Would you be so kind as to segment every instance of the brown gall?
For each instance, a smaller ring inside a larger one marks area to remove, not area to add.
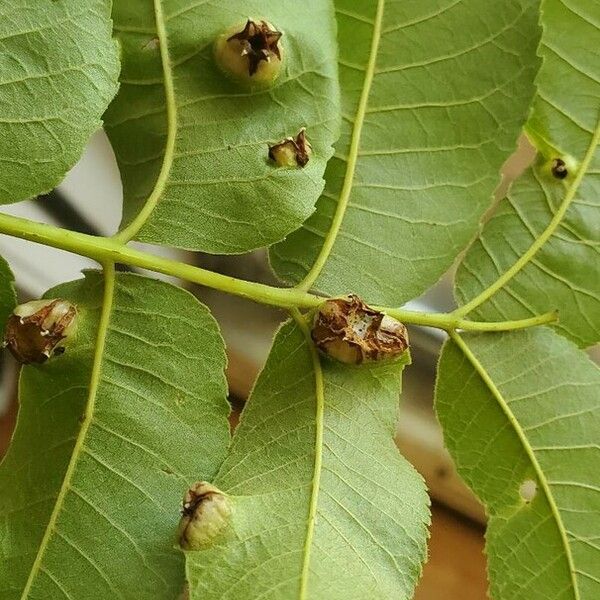
[[[321,352],[338,361],[348,364],[358,364],[395,359],[401,356],[409,347],[407,328],[400,322],[368,306],[356,294],[345,297],[330,299],[321,306],[315,317],[311,335],[316,346]]]
[[[76,325],[77,308],[67,301],[59,299],[36,300],[22,304],[16,307],[7,322],[5,331],[4,344],[19,363],[26,364],[35,363],[42,364],[52,356],[63,352],[66,344],[73,333]]]
[[[305,127],[299,131],[296,137],[289,137],[273,145],[269,146],[269,158],[279,167],[304,167],[308,162],[312,153],[312,148],[306,137]]]

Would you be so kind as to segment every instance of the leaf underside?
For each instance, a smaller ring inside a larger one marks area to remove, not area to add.
[[[221,598],[320,599],[411,598],[426,552],[428,500],[422,479],[399,454],[393,442],[399,389],[404,362],[353,368],[323,360],[317,372],[311,350],[301,330],[291,322],[281,328],[233,439],[232,447],[215,480],[217,486],[233,497],[232,527],[221,543],[205,551],[186,553],[191,599]],[[309,505],[316,500],[315,530],[309,533]],[[324,388],[324,404],[320,404],[316,383],[321,376]],[[317,455],[323,460],[321,470],[317,469]],[[323,429],[322,440],[317,432],[320,425]]]
[[[532,255],[523,268],[486,302],[472,312],[472,317],[483,320],[506,320],[523,318],[556,309],[560,312],[559,331],[581,346],[587,346],[600,341],[600,153],[597,146],[600,135],[600,3],[583,0],[544,0],[542,15],[544,33],[540,49],[544,62],[537,79],[538,92],[527,130],[540,153],[537,163],[516,182],[496,213],[470,249],[457,273],[456,294],[459,303],[464,304],[479,294],[523,256],[548,226],[568,193],[573,197],[565,215],[541,249]],[[568,155],[579,164],[564,181],[553,177],[548,164],[553,158]],[[575,179],[579,171],[582,176],[580,183]]]
[[[470,241],[498,183],[500,166],[513,151],[534,93],[533,80],[539,62],[535,51],[539,36],[537,0],[490,2],[486,0],[408,2],[336,0],[343,118],[342,134],[326,173],[326,188],[315,213],[303,227],[271,250],[271,262],[278,276],[295,283],[305,276],[321,249],[338,202],[347,201],[346,212],[332,252],[314,287],[332,296],[354,291],[375,304],[399,305],[425,291],[446,271],[462,248]],[[363,127],[355,149],[351,147],[352,138]],[[378,52],[370,66],[374,37]],[[358,103],[362,92],[367,94],[364,108]],[[347,194],[343,191],[344,181],[351,184]]]
[[[598,488],[600,424],[600,370],[571,343],[547,328],[505,334],[465,335],[463,339],[472,355],[470,360],[453,341],[446,343],[440,360],[436,397],[437,414],[443,427],[446,443],[462,476],[486,505],[490,518],[486,537],[491,598],[495,600],[592,600],[600,596],[600,496]],[[533,500],[526,501],[533,485],[538,486]]]
[[[282,326],[229,449],[223,340],[209,311],[184,290],[136,275],[118,274],[113,298],[102,298],[106,280],[92,272],[48,292],[78,305],[78,331],[63,357],[21,370],[19,419],[13,442],[0,468],[0,599],[84,600],[177,598],[187,577],[192,600],[411,598],[426,555],[428,500],[422,479],[398,453],[393,441],[403,361],[353,368],[318,357],[304,330],[292,322]],[[123,228],[133,227],[138,240],[227,255],[273,244],[270,260],[280,278],[296,284],[308,274],[330,232],[337,206],[346,207],[340,230],[314,288],[326,294],[360,293],[371,303],[398,305],[420,294],[438,279],[473,236],[529,111],[537,67],[539,0],[420,0],[335,0],[338,34],[330,1],[262,2],[257,0],[210,3],[193,0],[114,0],[113,14],[124,63],[120,92],[104,116],[125,187]],[[546,328],[512,333],[456,336],[444,346],[438,372],[436,407],[448,446],[463,477],[486,504],[490,519],[487,537],[491,597],[495,600],[594,600],[600,596],[600,403],[600,371],[572,343]],[[600,341],[600,152],[600,4],[582,0],[543,0],[543,63],[527,131],[540,152],[537,162],[519,180],[473,244],[458,271],[455,294],[462,304],[477,296],[522,257],[532,254],[522,269],[471,316],[481,320],[516,319],[560,308],[559,331],[582,347]],[[118,57],[111,35],[110,0],[11,0],[0,8],[0,203],[14,202],[54,187],[76,160],[117,89]],[[212,42],[221,30],[249,16],[268,19],[284,32],[285,69],[273,89],[243,91],[214,66]],[[213,547],[185,554],[187,576],[174,537],[181,494],[195,480],[210,480],[232,497],[232,525]],[[276,168],[267,158],[268,146],[304,128],[314,151],[305,169]],[[16,301],[11,271],[0,258],[0,327]],[[577,165],[562,182],[552,176],[547,161],[566,154]],[[571,195],[567,212],[539,252],[529,252]],[[110,317],[103,331],[101,312],[108,301]],[[340,95],[334,59],[339,45]]]
[[[4,331],[5,324],[7,319],[17,302],[15,286],[14,285],[14,277],[9,266],[4,259],[0,256],[0,331]]]
[[[119,67],[117,48],[111,36],[110,0],[66,0],[42,2],[38,0],[4,0],[0,7],[0,204],[15,202],[49,190],[58,184],[79,158],[91,134],[101,127],[101,116],[116,92]]]
[[[324,185],[323,174],[339,132],[339,97],[336,66],[335,23],[330,3],[317,0],[269,3],[268,9],[259,0],[235,0],[210,4],[189,0],[115,0],[114,7],[115,30],[123,49],[123,73],[120,92],[105,116],[107,131],[120,166],[124,189],[124,226],[131,222],[149,198],[157,204],[137,237],[144,241],[216,253],[239,253],[276,242],[298,227],[311,214]],[[213,58],[213,42],[222,31],[240,22],[240,30],[248,16],[267,19],[283,32],[284,68],[274,86],[267,90],[246,91],[220,73]],[[314,151],[305,168],[277,168],[268,160],[268,146],[296,133],[304,126]]]
[[[175,598],[182,588],[184,576],[181,556],[174,547],[179,505],[183,491],[195,480],[213,477],[224,456],[228,442],[226,387],[223,371],[225,363],[223,343],[213,317],[189,293],[165,283],[129,274],[118,274],[114,300],[91,421],[83,439],[79,433],[90,390],[90,380],[103,288],[102,277],[96,272],[88,272],[85,279],[65,284],[50,291],[47,296],[67,298],[78,306],[77,339],[70,343],[65,354],[41,366],[24,367],[20,383],[20,411],[14,440],[0,468],[0,597],[4,600],[22,597],[82,600]],[[70,460],[76,465],[68,481],[64,480]]]

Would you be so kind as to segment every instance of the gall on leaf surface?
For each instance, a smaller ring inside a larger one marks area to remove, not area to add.
[[[187,573],[192,600],[243,598],[357,600],[367,598],[411,599],[426,555],[427,525],[429,521],[428,498],[422,478],[398,452],[394,438],[401,378],[407,355],[394,362],[350,367],[318,356],[311,342],[295,323],[285,324],[277,335],[271,353],[242,416],[229,453],[213,483],[232,499],[230,531],[208,549],[186,553]]]
[[[519,178],[467,253],[456,275],[456,297],[459,304],[467,304],[514,268],[514,273],[499,289],[471,312],[471,317],[480,320],[520,319],[557,309],[559,313],[558,331],[583,347],[600,341],[600,126],[600,3],[583,0],[544,0],[542,7],[543,36],[540,48],[543,64],[536,81],[538,90],[526,132],[539,151],[536,163]],[[553,172],[556,157],[564,161],[568,174]]]
[[[103,297],[103,278],[98,272],[88,272],[84,279],[62,285],[48,292],[48,297],[63,297],[78,306],[77,330],[65,353],[40,366],[23,367],[20,382],[20,411],[12,445],[0,467],[0,597],[4,600],[30,598],[87,600],[175,598],[184,585],[184,564],[175,547],[181,495],[197,478],[212,479],[224,457],[229,440],[223,340],[209,311],[187,292],[169,284],[131,274],[118,274],[104,345],[98,343],[98,327]],[[92,375],[94,359],[99,362],[100,370]]]
[[[600,497],[598,484],[600,469],[600,369],[573,344],[546,327],[518,332],[461,336],[464,349],[451,340],[445,344],[439,365],[436,395],[436,411],[444,431],[445,440],[461,475],[485,504],[490,518],[486,538],[490,596],[494,600],[594,600],[600,596]]]
[[[537,0],[491,2],[487,0],[398,2],[382,0],[336,0],[343,115],[342,133],[326,172],[326,188],[317,205],[317,212],[296,232],[271,249],[271,263],[281,279],[295,283],[303,279],[315,261],[332,226],[333,216],[339,204],[345,204],[345,214],[331,253],[313,287],[331,296],[355,292],[372,304],[399,305],[419,295],[437,281],[472,238],[498,184],[500,166],[514,150],[534,94],[533,80],[540,61],[535,54],[540,32]]]
[[[16,202],[50,190],[57,185],[80,157],[91,135],[102,126],[101,116],[118,89],[119,60],[117,46],[112,37],[111,0],[64,0],[52,1],[26,0],[2,0],[0,11],[0,204]]]
[[[34,300],[18,305],[7,320],[4,337],[4,343],[16,360],[21,364],[44,363],[55,354],[61,354],[70,340],[74,338],[77,320],[77,307],[63,299],[50,299]]]
[[[296,228],[311,214],[324,185],[323,174],[339,132],[339,94],[336,63],[335,18],[329,1],[273,2],[230,0],[209,5],[193,0],[115,0],[114,7],[115,32],[123,47],[123,71],[120,92],[106,114],[106,128],[120,167],[124,189],[124,227],[143,241],[214,253],[239,253],[279,241]],[[284,63],[275,84],[267,89],[245,89],[221,72],[214,58],[213,42],[224,30],[239,22],[242,26],[248,16],[269,21],[283,34]],[[299,132],[304,126],[314,152],[305,168],[278,168],[268,157],[269,145]],[[141,213],[146,222],[135,219]]]

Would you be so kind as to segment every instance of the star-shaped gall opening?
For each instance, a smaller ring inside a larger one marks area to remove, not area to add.
[[[275,162],[279,166],[298,166],[303,167],[308,163],[311,152],[311,147],[306,137],[305,129],[303,127],[295,138],[289,137],[274,145],[269,147],[269,158]]]
[[[261,61],[269,62],[274,56],[281,61],[281,54],[279,46],[279,41],[283,34],[275,30],[265,21],[255,22],[249,18],[243,30],[229,37],[227,41],[238,40],[242,45],[241,56],[248,56],[248,71],[250,76],[254,75],[257,71]]]

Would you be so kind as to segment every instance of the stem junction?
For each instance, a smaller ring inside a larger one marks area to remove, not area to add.
[[[325,298],[297,288],[281,288],[235,278],[131,248],[118,239],[88,235],[0,213],[0,233],[75,253],[98,261],[101,265],[116,263],[129,265],[172,276],[204,286],[242,297],[256,302],[288,309],[313,309],[321,305]],[[456,312],[447,314],[418,312],[398,308],[373,307],[405,323],[432,327],[448,331],[462,330],[479,331],[504,331],[536,326],[557,321],[557,312],[552,312],[526,319],[500,322],[480,322],[463,319]]]

